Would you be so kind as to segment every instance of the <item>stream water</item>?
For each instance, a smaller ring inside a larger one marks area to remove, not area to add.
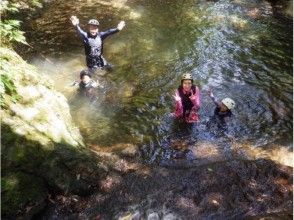
[[[274,16],[271,4],[265,1],[226,0],[214,1],[191,0],[171,1],[129,1],[125,0],[99,1],[92,0],[84,1],[57,1],[51,3],[42,11],[41,16],[27,24],[27,37],[34,49],[29,49],[28,54],[32,54],[31,61],[53,78],[56,88],[68,97],[74,120],[79,127],[86,143],[98,145],[101,149],[118,144],[133,144],[139,146],[142,157],[146,163],[168,166],[193,166],[212,160],[224,160],[232,158],[235,151],[246,152],[254,158],[266,156],[291,165],[293,130],[292,116],[293,100],[292,18],[284,19]],[[91,18],[96,18],[101,22],[101,31],[114,27],[122,20],[126,21],[126,28],[104,41],[104,57],[116,67],[105,75],[96,77],[104,87],[98,91],[98,99],[94,104],[77,97],[76,88],[70,86],[74,80],[78,80],[79,72],[86,67],[82,43],[69,19],[72,14],[80,18],[81,27],[85,29],[87,21]],[[178,123],[170,114],[173,110],[174,101],[172,95],[180,82],[181,75],[187,71],[193,75],[195,84],[201,88],[201,96],[200,123],[192,125]],[[219,99],[230,97],[236,101],[236,107],[233,111],[234,115],[226,132],[219,131],[218,126],[207,126],[214,111],[214,105],[206,93],[210,87]]]
[[[88,146],[94,145],[102,151],[112,146],[134,145],[139,147],[142,160],[145,164],[158,165],[158,179],[140,178],[130,175],[126,180],[125,196],[120,196],[124,189],[109,197],[93,196],[93,203],[89,200],[89,210],[80,212],[87,216],[96,216],[100,211],[106,213],[109,219],[119,218],[125,210],[137,210],[140,206],[147,213],[152,204],[165,204],[160,213],[168,213],[167,204],[173,205],[179,198],[179,213],[185,209],[187,213],[192,212],[191,220],[196,212],[190,209],[190,197],[195,194],[197,199],[202,198],[204,202],[196,204],[200,206],[214,196],[202,183],[207,178],[209,184],[216,177],[216,185],[225,188],[231,180],[227,178],[225,169],[219,168],[225,177],[215,175],[203,174],[197,169],[200,165],[239,158],[268,158],[287,165],[292,165],[293,95],[292,18],[278,17],[269,2],[256,0],[222,0],[218,1],[188,0],[170,1],[146,0],[97,0],[65,1],[57,0],[47,4],[37,18],[26,23],[27,38],[32,47],[22,53],[43,72],[51,76],[56,88],[68,98],[73,118],[79,128]],[[101,24],[100,29],[105,30],[116,26],[120,20],[126,21],[126,27],[120,32],[108,38],[104,43],[104,57],[115,66],[113,71],[94,76],[104,87],[97,90],[97,99],[93,104],[77,95],[77,88],[71,86],[73,81],[78,80],[80,71],[85,68],[85,61],[83,45],[69,19],[72,14],[80,18],[81,27],[85,30],[87,21],[91,18],[97,18]],[[170,114],[174,109],[173,93],[180,83],[181,75],[187,71],[193,75],[195,84],[201,88],[200,123],[189,125],[178,122]],[[236,107],[233,111],[234,116],[230,121],[227,131],[220,131],[211,120],[214,110],[214,105],[206,93],[210,87],[219,99],[230,97],[236,101]],[[263,170],[256,171],[256,167],[250,165],[243,167],[236,164],[237,169],[233,173],[240,172],[241,179],[235,188],[243,190],[243,184],[247,185],[247,172],[260,172],[261,183],[267,191],[262,196],[266,195],[273,187],[267,173],[275,173],[272,168],[268,168],[263,177]],[[236,197],[236,209],[231,213],[243,213],[238,202],[241,194],[229,187],[226,193]],[[59,219],[54,217],[58,210],[46,213],[52,219]],[[103,198],[107,200],[102,205],[94,205]],[[211,211],[207,209],[207,219],[217,219],[209,216]],[[163,165],[170,171],[161,171]],[[134,205],[127,208],[126,201]],[[176,167],[182,169],[178,171],[169,167]],[[163,180],[172,184],[161,184]],[[223,216],[219,219],[230,219]]]

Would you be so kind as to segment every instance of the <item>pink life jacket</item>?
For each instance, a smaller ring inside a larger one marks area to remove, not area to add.
[[[181,118],[185,119],[187,123],[191,123],[199,121],[199,118],[198,111],[200,107],[200,94],[199,89],[197,86],[193,85],[191,89],[191,90],[196,97],[196,99],[191,100],[190,97],[193,94],[190,92],[186,93],[185,94],[182,86],[179,86],[179,87],[176,92],[181,98],[181,100],[177,102],[176,103],[176,109],[175,114],[177,118]]]

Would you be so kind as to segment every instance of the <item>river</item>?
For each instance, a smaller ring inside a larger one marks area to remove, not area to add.
[[[79,127],[86,143],[103,149],[120,144],[132,144],[139,147],[142,160],[147,164],[168,167],[194,167],[211,162],[229,160],[235,158],[269,158],[288,165],[292,164],[293,96],[293,61],[292,18],[282,18],[275,15],[271,4],[267,1],[247,0],[225,0],[215,1],[193,0],[167,1],[144,0],[134,1],[120,0],[104,1],[100,0],[76,1],[61,1],[57,0],[48,4],[41,15],[27,24],[27,35],[29,43],[35,48],[27,52],[30,61],[39,67],[42,71],[51,76],[57,89],[65,94],[69,101],[74,120]],[[85,61],[83,45],[69,19],[71,15],[75,15],[80,19],[81,27],[85,29],[87,21],[92,18],[97,18],[101,24],[99,28],[103,30],[116,27],[120,20],[126,21],[126,27],[120,32],[108,38],[104,43],[104,57],[115,67],[112,71],[96,77],[104,87],[98,91],[98,99],[94,104],[76,97],[76,88],[71,86],[72,82],[78,79],[80,71],[85,68]],[[200,122],[194,125],[188,125],[177,122],[170,114],[174,109],[173,93],[180,83],[181,75],[187,71],[193,75],[195,84],[201,88]],[[214,111],[214,105],[207,94],[209,87],[219,99],[230,97],[236,101],[236,107],[233,111],[234,117],[230,120],[227,132],[222,132],[215,126],[208,126]]]

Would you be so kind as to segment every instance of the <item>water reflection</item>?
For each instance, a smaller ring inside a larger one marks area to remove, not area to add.
[[[272,150],[273,143],[284,149],[292,148],[292,67],[292,22],[282,22],[272,17],[272,6],[265,1],[237,1],[229,2],[224,0],[215,2],[190,0],[173,2],[149,1],[96,1],[92,0],[77,3],[57,1],[46,9],[43,16],[30,23],[33,35],[28,36],[34,47],[52,60],[54,64],[41,64],[37,58],[34,62],[53,77],[57,88],[65,94],[70,101],[73,115],[87,143],[110,146],[121,143],[132,143],[140,146],[146,162],[168,165],[184,161],[189,165],[203,163],[202,159],[225,160],[234,156],[234,145],[231,138],[237,143],[246,143],[254,149]],[[116,25],[119,20],[125,20],[128,26],[118,35],[112,37],[105,42],[105,56],[115,67],[114,71],[98,78],[104,85],[104,89],[98,92],[99,96],[98,102],[91,104],[81,101],[75,97],[75,88],[68,86],[78,78],[79,71],[84,68],[83,48],[75,32],[68,19],[72,14],[76,14],[84,25],[91,15],[99,15],[103,30]],[[187,71],[191,72],[202,91],[201,123],[193,126],[189,126],[176,122],[168,113],[173,110],[173,101],[171,95],[178,85],[181,74]],[[206,94],[207,88],[212,88],[219,98],[230,97],[236,101],[237,106],[234,112],[235,117],[230,123],[228,130],[224,132],[213,126],[208,128],[207,124],[213,113],[214,105]]]

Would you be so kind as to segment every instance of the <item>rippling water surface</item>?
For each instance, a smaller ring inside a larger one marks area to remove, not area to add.
[[[28,38],[35,49],[33,62],[54,79],[57,88],[69,98],[73,116],[87,143],[105,147],[122,143],[130,143],[139,145],[145,162],[166,165],[175,165],[179,164],[193,165],[212,160],[221,160],[234,157],[235,153],[239,155],[251,153],[254,157],[265,155],[273,158],[279,156],[284,160],[292,149],[292,98],[293,79],[292,72],[292,19],[280,19],[274,16],[272,7],[267,1],[240,0],[230,1],[226,0],[216,1],[185,0],[179,1],[94,1],[55,1],[47,6],[40,17],[28,24]],[[113,71],[103,76],[96,76],[105,87],[97,91],[99,100],[91,104],[76,97],[76,88],[69,85],[78,78],[79,71],[85,66],[83,46],[69,20],[70,15],[76,15],[80,18],[81,26],[85,28],[88,19],[96,17],[101,23],[100,29],[104,30],[111,27],[115,27],[120,20],[125,20],[127,24],[124,30],[106,40],[104,46],[104,54],[107,60],[115,66]],[[191,72],[201,91],[200,123],[190,126],[179,123],[168,114],[173,111],[173,103],[172,94],[179,84],[181,75],[185,72]],[[237,104],[227,132],[222,132],[215,126],[208,126],[208,122],[213,114],[214,106],[207,94],[208,87],[212,89],[215,95],[220,99],[230,96]],[[42,61],[45,56],[53,63]]]

